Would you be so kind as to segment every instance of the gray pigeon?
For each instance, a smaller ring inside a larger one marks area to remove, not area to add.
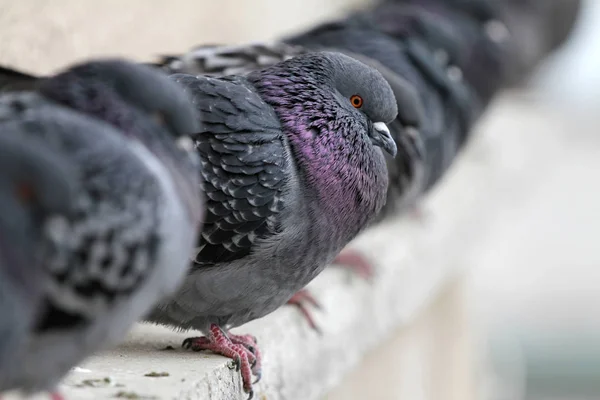
[[[45,158],[36,159],[33,151],[22,151],[28,158],[13,166],[10,159],[1,160],[0,182],[9,184],[8,192],[1,186],[0,201],[15,203],[9,189],[21,165],[31,165],[33,172],[21,171],[16,184],[25,184],[27,203],[0,209],[3,227],[14,218],[41,223],[24,232],[33,252],[30,256],[40,263],[29,264],[27,256],[3,257],[3,274],[27,265],[27,278],[40,281],[8,286],[10,302],[32,293],[35,318],[24,326],[26,340],[14,355],[9,368],[1,369],[0,390],[20,389],[27,393],[52,389],[71,368],[93,352],[122,339],[132,324],[143,316],[155,303],[175,290],[185,275],[196,240],[203,209],[200,197],[199,161],[188,134],[197,131],[198,117],[188,98],[178,85],[154,69],[118,60],[107,60],[78,65],[54,77],[21,79],[16,86],[10,84],[11,71],[0,71],[3,93],[0,98],[0,143],[11,140],[27,150],[35,140],[47,157],[66,171],[58,176],[38,170]],[[21,211],[21,216],[4,215],[16,207]],[[68,197],[62,188],[72,185],[74,189]]]
[[[187,339],[183,344],[195,350],[209,350],[233,359],[239,363],[246,392],[252,393],[251,374],[260,375],[260,354],[253,337],[228,334],[228,330],[273,312],[320,273],[336,254],[372,220],[385,203],[388,180],[382,149],[392,156],[396,154],[396,146],[385,124],[395,120],[397,109],[392,89],[379,72],[353,59],[338,53],[323,52],[300,56],[249,75],[218,78],[177,74],[170,76],[191,95],[195,106],[203,116],[201,129],[193,137],[201,160],[207,206],[207,213],[194,264],[182,287],[170,300],[156,307],[148,317],[149,321],[184,329],[194,328],[202,331],[207,337]]]

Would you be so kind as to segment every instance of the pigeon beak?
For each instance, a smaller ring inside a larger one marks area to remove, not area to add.
[[[185,135],[176,139],[176,146],[182,150],[187,153],[192,153],[194,150],[194,145],[193,141],[189,136]]]
[[[373,145],[380,147],[388,153],[393,157],[395,157],[397,153],[397,146],[391,135],[389,129],[385,123],[381,122],[377,122],[373,124],[373,131],[370,137]]]

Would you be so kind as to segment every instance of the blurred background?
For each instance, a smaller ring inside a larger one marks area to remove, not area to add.
[[[576,28],[566,46],[547,61],[531,80],[529,87],[524,92],[529,100],[517,99],[508,94],[502,99],[500,107],[491,109],[488,120],[482,123],[492,129],[520,129],[524,135],[537,135],[546,142],[530,149],[532,156],[552,161],[553,165],[538,173],[539,180],[526,198],[520,198],[509,212],[497,216],[497,223],[478,251],[470,282],[474,319],[481,328],[494,374],[484,392],[491,399],[571,400],[600,399],[600,317],[598,313],[600,273],[600,249],[597,240],[600,236],[600,187],[597,183],[600,176],[600,13],[600,1],[586,0],[583,5]],[[557,143],[552,151],[547,142]]]
[[[468,301],[477,333],[477,360],[481,366],[477,382],[481,399],[579,400],[600,398],[600,290],[600,247],[597,243],[600,231],[600,0],[585,0],[576,29],[566,46],[549,60],[532,79],[528,87],[506,93],[490,109],[477,128],[502,135],[509,131],[523,136],[523,151],[540,159],[540,171],[529,171],[537,180],[524,193],[506,194],[511,200],[510,210],[498,214],[488,236],[479,239],[476,250],[469,261]],[[96,2],[73,0],[15,2],[10,0],[0,0],[0,63],[38,73],[50,72],[73,61],[96,55],[123,55],[148,62],[158,55],[185,51],[198,43],[232,43],[264,40],[295,32],[364,4],[365,0],[260,0],[247,1],[127,0],[127,8],[118,0]]]

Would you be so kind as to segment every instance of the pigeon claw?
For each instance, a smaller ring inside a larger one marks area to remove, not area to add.
[[[211,324],[207,337],[193,337],[185,339],[181,345],[185,348],[194,351],[210,351],[233,360],[237,371],[241,373],[244,392],[249,393],[249,399],[253,398],[252,381],[252,375],[256,375],[259,380],[261,373],[261,358],[260,353],[256,344],[256,339],[249,335],[232,335],[227,333],[215,324]]]
[[[365,258],[365,256],[355,249],[345,248],[337,255],[333,262],[336,265],[347,269],[355,273],[369,282],[374,276],[374,268],[371,262]]]
[[[315,322],[313,317],[311,313],[307,307],[307,303],[318,309],[323,308],[307,289],[302,289],[295,294],[288,300],[287,304],[297,307],[304,317],[308,323],[310,327],[320,335],[323,334],[321,330]]]
[[[204,349],[201,347],[210,343],[209,339],[205,337],[189,337],[191,338],[186,338],[182,343],[182,347],[193,351],[200,351]]]
[[[374,269],[369,261],[357,250],[347,248],[342,250],[334,260],[333,264],[346,268],[362,277],[366,280],[371,280],[374,275]],[[319,302],[312,296],[308,290],[302,289],[292,296],[286,303],[297,307],[311,328],[321,336],[322,331],[316,323],[307,305],[308,304],[317,309],[321,310],[322,308]]]
[[[251,364],[252,374],[257,377],[254,383],[257,383],[261,379],[262,371],[262,356],[260,351],[257,345],[257,340],[255,336],[249,335],[237,335],[229,334],[229,337],[232,343],[244,346],[254,357]]]

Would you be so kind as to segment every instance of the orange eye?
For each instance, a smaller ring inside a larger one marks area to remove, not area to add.
[[[34,199],[35,195],[35,193],[33,187],[27,183],[21,183],[17,185],[16,190],[16,195],[19,200],[25,203],[29,203],[30,202]]]
[[[361,96],[357,95],[354,95],[350,97],[351,104],[356,108],[360,108],[363,104],[363,100]]]

